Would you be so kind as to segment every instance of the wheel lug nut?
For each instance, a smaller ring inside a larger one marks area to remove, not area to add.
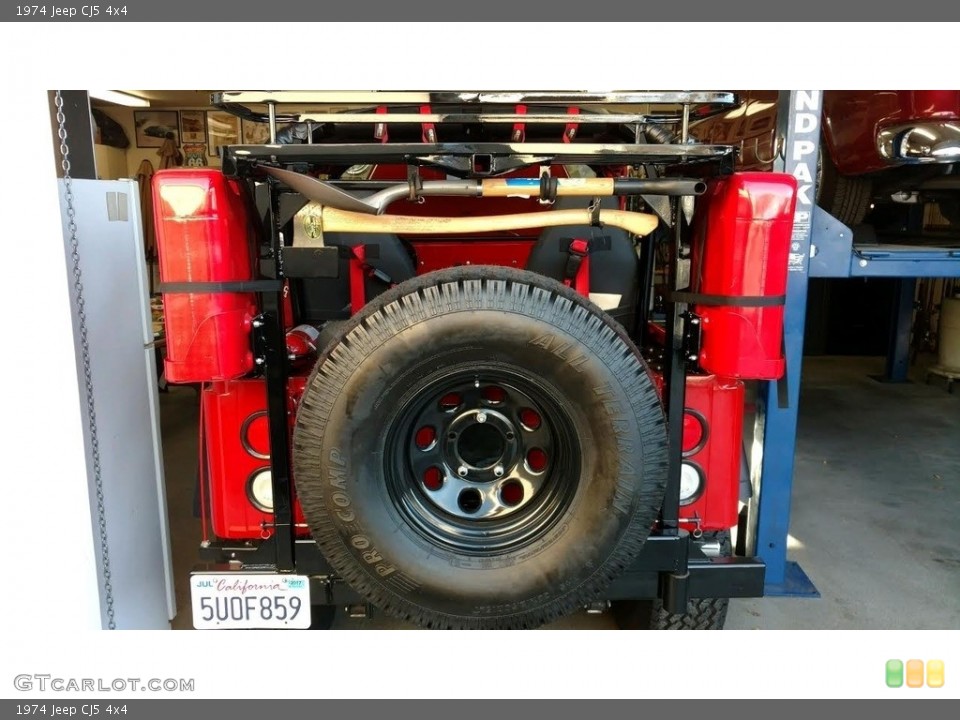
[[[494,469],[494,473],[496,477],[502,477],[504,473],[504,469],[502,465],[497,465]]]
[[[478,423],[482,423],[486,422],[487,418],[487,414],[484,412],[478,412],[476,416],[476,419]]]
[[[464,477],[468,474],[468,470],[466,466],[462,466],[458,467],[457,472],[459,476]]]

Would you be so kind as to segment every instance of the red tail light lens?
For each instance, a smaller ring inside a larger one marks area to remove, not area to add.
[[[699,414],[688,410],[685,413],[683,419],[682,442],[682,450],[685,455],[689,455],[694,453],[701,449],[706,438],[706,428],[705,421]]]

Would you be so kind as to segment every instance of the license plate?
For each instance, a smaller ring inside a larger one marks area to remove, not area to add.
[[[291,575],[226,573],[222,574],[196,574],[191,576],[193,624],[196,629],[305,629],[310,626],[311,616],[309,582],[307,577]]]

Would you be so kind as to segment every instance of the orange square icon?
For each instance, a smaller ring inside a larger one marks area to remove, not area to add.
[[[924,677],[924,662],[921,660],[913,659],[906,662],[906,683],[908,687],[915,688],[923,687]]]
[[[927,686],[931,688],[939,688],[944,686],[944,662],[941,660],[931,660],[927,662],[926,670],[927,672]]]

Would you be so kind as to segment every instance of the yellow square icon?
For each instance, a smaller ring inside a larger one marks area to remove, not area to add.
[[[906,683],[908,687],[915,688],[923,687],[924,675],[924,662],[921,660],[913,659],[906,662]]]
[[[926,670],[927,678],[927,686],[931,688],[939,688],[944,686],[944,662],[941,660],[931,660],[927,662]]]

